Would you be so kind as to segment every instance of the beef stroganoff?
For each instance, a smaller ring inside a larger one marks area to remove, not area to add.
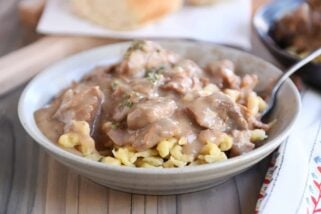
[[[260,114],[266,107],[266,103],[254,90],[258,80],[257,76],[248,74],[242,77],[235,74],[235,64],[228,59],[209,62],[203,69],[191,60],[183,58],[151,41],[134,41],[128,49],[120,62],[111,66],[98,67],[88,74],[79,82],[75,82],[69,87],[64,90],[47,106],[35,112],[35,119],[40,130],[52,141],[64,148],[87,158],[107,164],[135,167],[159,167],[170,168],[213,163],[246,153],[256,148],[267,136],[267,132],[271,126],[260,121]]]

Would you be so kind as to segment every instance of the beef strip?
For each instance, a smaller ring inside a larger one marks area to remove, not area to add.
[[[135,79],[131,81],[130,85],[132,90],[140,94],[141,94],[142,97],[149,98],[158,97],[158,94],[157,87],[155,87],[154,83],[150,81],[147,79]]]
[[[113,142],[115,144],[118,146],[124,146],[128,141],[128,134],[126,130],[118,129],[119,128],[115,129],[110,129],[107,134],[108,136]]]
[[[113,120],[118,122],[126,118],[128,114],[130,111],[130,107],[128,106],[124,106],[121,104],[115,108],[113,116],[112,115]]]
[[[187,139],[187,143],[182,146],[183,148],[183,152],[184,154],[188,154],[193,156],[196,157],[199,153],[204,145],[202,141],[201,143],[197,137],[197,133],[195,132],[191,132],[187,134],[186,132],[183,134],[182,135]]]
[[[131,144],[136,150],[141,151],[145,150],[154,146],[162,140],[163,140],[170,137],[177,137],[181,135],[181,131],[178,123],[175,121],[171,119],[167,118],[160,120],[145,127],[136,131],[130,131],[130,135],[129,140],[128,140]]]
[[[144,127],[149,124],[157,121],[161,119],[170,117],[173,114],[177,107],[175,101],[161,97],[153,99],[143,101],[135,105],[128,115],[127,118],[127,124],[129,129],[139,129]]]
[[[234,64],[232,61],[228,60],[221,60],[219,61],[214,61],[209,63],[205,69],[212,77],[213,82],[218,86],[221,88],[229,88],[238,89],[240,86],[241,80],[239,76],[238,76],[234,73],[235,69]]]
[[[238,105],[233,102],[229,97],[224,94],[220,92],[216,92],[212,94],[213,95],[198,98],[187,106],[188,109],[192,114],[199,125],[203,127],[215,130],[224,132],[229,131],[235,129],[239,129],[243,130],[248,128],[248,124],[244,118]]]
[[[199,133],[198,138],[198,140],[203,143],[207,143],[208,141],[212,143],[216,143],[217,141],[217,139],[222,133],[216,130],[206,129],[207,130],[203,130]]]
[[[104,101],[104,95],[101,91],[98,86],[75,85],[76,86],[68,90],[62,95],[60,104],[53,116],[53,118],[65,124],[67,129],[72,120],[80,121],[84,121],[88,122],[91,128],[91,134],[94,129],[95,122],[100,113],[102,104]]]
[[[255,147],[255,146],[250,140],[250,132],[246,130],[247,131],[242,131],[234,130],[232,133],[234,140],[233,146],[232,147],[230,151],[230,156],[237,156],[248,152],[253,150]]]
[[[119,122],[125,119],[133,106],[141,100],[144,99],[144,95],[140,93],[134,91],[128,86],[124,87],[122,86],[117,88],[117,90],[113,94],[113,98],[112,102],[113,104],[113,108],[112,112],[113,112],[112,116],[113,120]]]
[[[202,82],[199,77],[202,73],[202,70],[193,61],[189,60],[182,60],[176,64],[174,68],[170,69],[169,71],[165,73],[165,83],[162,87],[162,89],[176,91],[177,93],[184,94],[192,90],[199,90],[202,86]]]
[[[171,65],[177,62],[179,58],[176,54],[172,53],[171,51],[165,50],[157,44],[153,42],[147,41],[136,41],[127,51],[125,55],[124,59],[120,64],[118,68],[118,73],[129,78],[143,78],[147,69],[155,68],[166,65]]]

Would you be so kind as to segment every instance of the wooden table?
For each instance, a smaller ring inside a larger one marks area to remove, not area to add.
[[[205,191],[189,194],[169,196],[148,196],[124,193],[109,189],[94,183],[70,170],[50,157],[27,135],[18,121],[17,110],[17,102],[24,86],[17,89],[0,98],[0,149],[1,153],[0,160],[0,213],[110,213],[226,213],[253,213],[259,191],[269,162],[268,158],[253,167],[249,170],[233,178],[221,185]],[[19,0],[12,0],[8,1],[0,1],[0,56],[20,46],[23,39],[15,10],[15,6]],[[271,57],[262,46],[253,33],[253,53],[269,61],[274,62]],[[254,0],[254,8],[265,1]]]

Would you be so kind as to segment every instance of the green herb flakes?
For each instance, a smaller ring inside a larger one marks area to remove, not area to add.
[[[144,77],[153,83],[155,83],[161,78],[163,73],[164,73],[165,68],[166,67],[162,66],[158,68],[153,68],[146,70],[145,75]]]
[[[111,84],[111,88],[114,92],[120,84],[119,81],[116,80],[112,82]]]
[[[130,108],[133,107],[134,104],[131,100],[131,96],[132,95],[128,94],[124,96],[123,100],[120,105],[120,108],[124,108],[126,107]]]
[[[145,46],[145,41],[141,40],[137,40],[133,41],[131,45],[127,50],[124,56],[125,59],[128,59],[131,53],[136,50],[143,50],[144,44]]]
[[[113,129],[117,129],[119,127],[119,123],[117,122],[112,122],[111,127]]]

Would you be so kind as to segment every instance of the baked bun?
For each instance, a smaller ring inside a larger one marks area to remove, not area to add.
[[[168,14],[178,10],[182,4],[182,0],[71,0],[71,5],[72,9],[76,14],[97,24],[116,30],[129,30],[133,29],[138,28],[146,24],[154,21]]]

